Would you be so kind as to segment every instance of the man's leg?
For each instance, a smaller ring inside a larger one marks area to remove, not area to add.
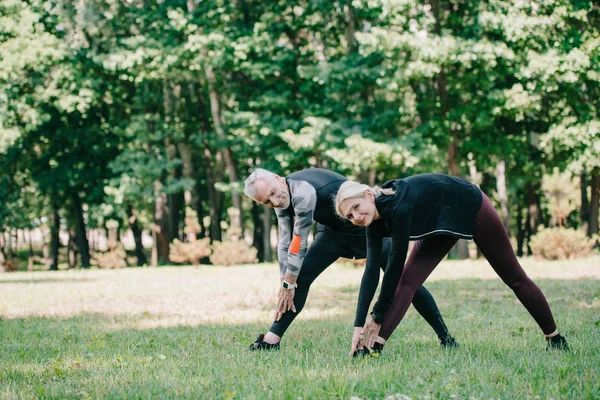
[[[297,280],[298,287],[295,289],[294,302],[296,309],[296,313],[289,311],[283,314],[279,321],[274,321],[270,329],[270,332],[265,335],[265,341],[277,343],[290,325],[296,317],[302,310],[305,304],[311,284],[322,272],[340,257],[342,250],[340,243],[334,239],[331,233],[324,231],[318,233],[314,241],[308,249],[305,257],[303,261],[301,270]]]

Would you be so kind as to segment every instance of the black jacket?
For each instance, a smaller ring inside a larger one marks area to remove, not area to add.
[[[403,269],[407,253],[409,240],[416,240],[435,235],[449,235],[464,239],[472,239],[475,228],[475,219],[482,203],[482,193],[478,187],[462,179],[441,174],[422,174],[403,179],[390,180],[381,187],[395,190],[393,195],[382,194],[376,198],[375,205],[381,218],[373,221],[367,229],[367,264],[361,284],[355,326],[363,326],[367,311],[378,284],[380,266],[387,261],[381,259],[382,238],[391,236],[392,243],[390,264],[384,275],[379,298],[373,309],[375,316],[381,320],[391,304]]]

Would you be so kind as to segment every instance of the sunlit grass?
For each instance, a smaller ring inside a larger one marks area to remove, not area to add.
[[[525,269],[547,295],[561,331],[566,334],[574,350],[569,353],[545,352],[545,343],[535,323],[485,261],[445,261],[425,284],[435,297],[451,331],[461,344],[460,350],[450,352],[441,350],[431,328],[411,309],[378,360],[352,360],[347,356],[358,287],[363,270],[336,265],[324,272],[313,287],[305,309],[286,334],[279,353],[251,353],[246,350],[257,334],[268,329],[278,288],[278,267],[272,264],[235,267],[175,267],[1,274],[0,284],[0,398],[152,398],[352,398],[382,398],[399,393],[415,398],[600,398],[600,258],[549,263],[523,259]]]

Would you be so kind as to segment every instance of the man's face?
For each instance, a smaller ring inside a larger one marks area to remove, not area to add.
[[[264,178],[258,180],[253,184],[256,191],[254,198],[256,201],[270,208],[285,209],[289,207],[290,203],[290,196],[289,189],[284,178],[275,175],[274,179]]]

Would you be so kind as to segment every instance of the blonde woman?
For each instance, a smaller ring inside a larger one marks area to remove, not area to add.
[[[513,291],[538,324],[547,339],[548,348],[569,349],[566,339],[558,333],[552,313],[544,295],[521,267],[511,246],[508,235],[497,213],[489,199],[478,187],[462,179],[441,174],[424,174],[388,181],[381,187],[371,187],[350,180],[341,185],[336,196],[336,212],[356,225],[366,227],[367,247],[367,264],[361,283],[351,353],[364,346],[379,352],[405,314],[415,293],[459,238],[473,239],[494,270]],[[367,320],[366,314],[379,282],[379,266],[386,261],[380,258],[382,242],[386,236],[392,239],[389,266],[384,273],[380,295]],[[409,240],[417,241],[405,265]]]

